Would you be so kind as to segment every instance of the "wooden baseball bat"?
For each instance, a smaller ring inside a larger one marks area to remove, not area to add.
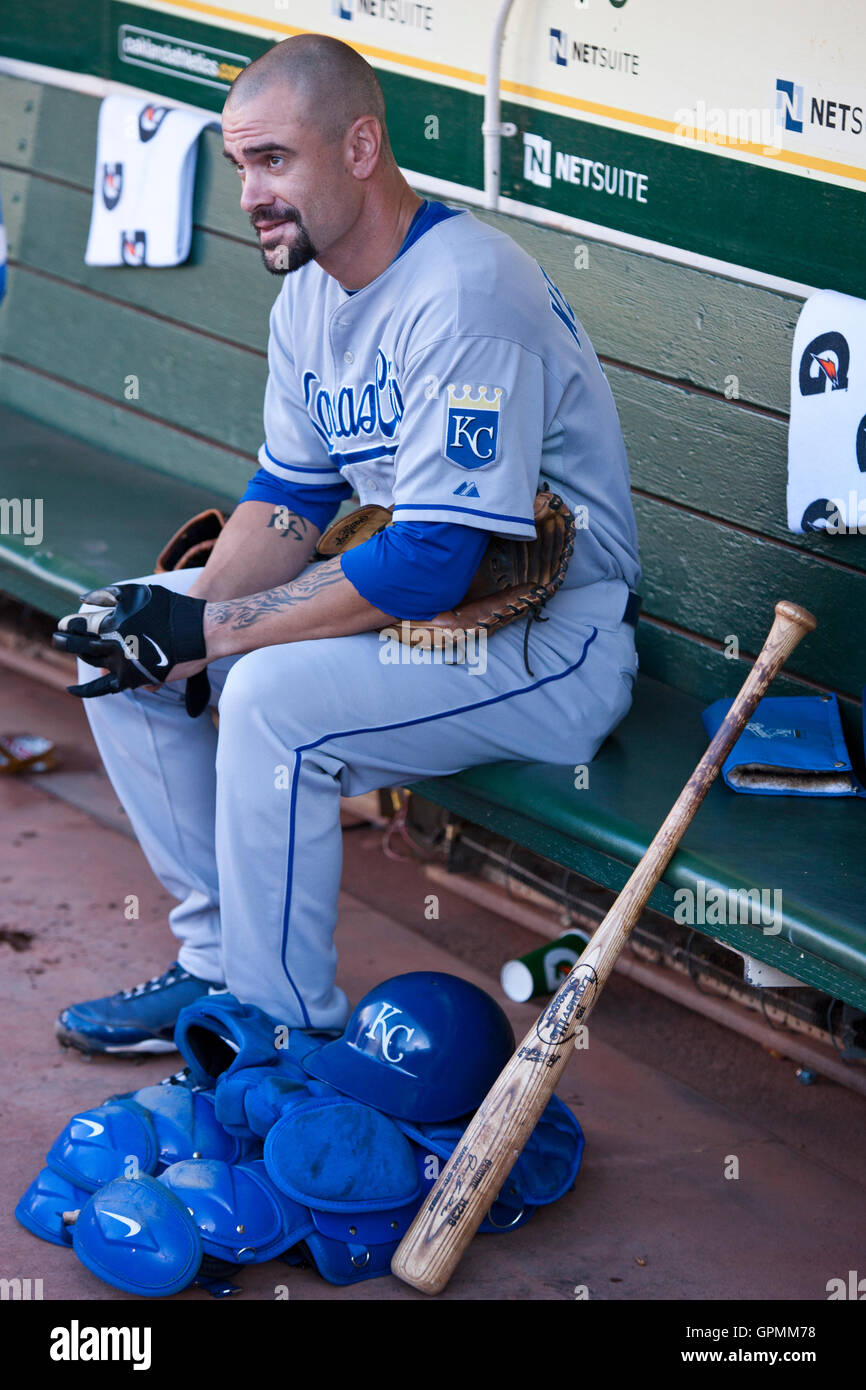
[[[776,673],[805,634],[816,627],[815,616],[796,604],[782,600],[775,605],[775,619],[762,650],[724,720],[645,853],[568,976],[492,1086],[395,1253],[391,1272],[423,1292],[434,1294],[443,1289],[525,1145],[552,1094],[576,1034],[589,1015],[629,935],[723,763]]]

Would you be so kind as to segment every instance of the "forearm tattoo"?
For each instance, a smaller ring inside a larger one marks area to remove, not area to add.
[[[300,541],[307,539],[308,534],[311,529],[311,523],[305,518],[295,513],[285,505],[277,505],[268,522],[268,528],[274,528],[280,535]]]
[[[248,628],[272,614],[282,612],[314,598],[323,591],[344,579],[339,556],[329,560],[316,563],[310,570],[288,584],[257,594],[242,598],[208,604],[208,616],[215,625],[226,626],[235,631]]]

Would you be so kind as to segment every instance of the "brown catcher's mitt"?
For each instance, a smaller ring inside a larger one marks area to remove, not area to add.
[[[412,645],[444,646],[445,634],[464,634],[481,630],[489,634],[523,617],[538,617],[543,606],[562,584],[573,549],[576,522],[560,496],[545,490],[537,493],[533,509],[537,538],[531,541],[493,536],[463,600],[453,609],[429,619],[400,622],[399,638]],[[394,522],[391,509],[367,504],[334,523],[321,536],[315,553],[321,558],[331,557],[362,543]]]
[[[228,518],[224,513],[215,508],[210,508],[194,516],[184,523],[165,545],[157,558],[154,573],[161,573],[205,565],[216,541]]]

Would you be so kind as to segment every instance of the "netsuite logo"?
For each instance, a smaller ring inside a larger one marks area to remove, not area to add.
[[[645,173],[609,164],[586,155],[577,155],[559,150],[554,153],[551,140],[530,132],[523,132],[523,177],[526,182],[545,189],[551,189],[553,179],[584,187],[594,193],[602,193],[642,203],[648,203],[649,176]]]
[[[550,38],[550,60],[561,66],[566,66],[568,61],[568,41],[567,34],[559,29],[551,28],[549,32]]]
[[[776,110],[785,129],[799,133],[803,131],[803,120],[804,90],[802,86],[786,80],[779,79],[776,83]]]
[[[538,135],[524,131],[524,161],[523,176],[526,181],[545,188],[551,188],[552,142]]]
[[[566,67],[569,63],[582,64],[611,72],[620,72],[637,76],[639,71],[639,54],[610,47],[604,44],[592,43],[585,39],[575,39],[570,44],[566,31],[551,27],[549,31],[549,61],[558,66]]]
[[[776,116],[778,124],[786,131],[802,134],[807,126],[812,134],[829,131],[849,136],[860,136],[866,128],[863,106],[850,101],[843,101],[838,98],[831,99],[826,95],[807,94],[804,86],[787,79],[776,79]]]

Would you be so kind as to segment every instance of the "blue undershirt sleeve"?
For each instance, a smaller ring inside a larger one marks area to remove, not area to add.
[[[395,523],[341,556],[342,571],[357,590],[369,603],[397,619],[423,620],[454,607],[465,594],[490,539],[489,533],[467,525],[443,522],[404,522]]]
[[[352,496],[352,487],[346,482],[323,485],[309,485],[281,480],[265,469],[261,467],[250,481],[239,502],[250,500],[264,501],[285,507],[315,525],[320,531],[324,531],[334,518],[341,502]]]

